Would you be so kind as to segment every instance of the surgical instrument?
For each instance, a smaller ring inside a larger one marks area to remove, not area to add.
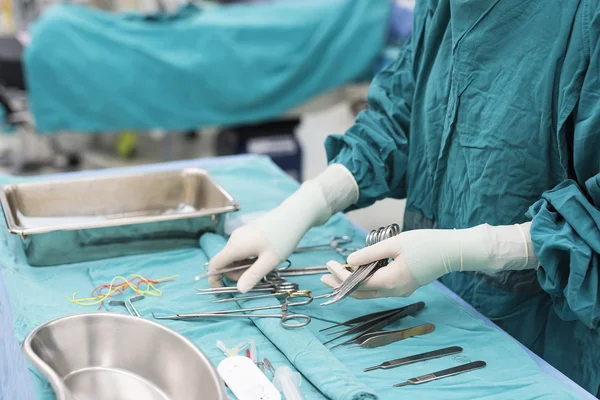
[[[267,276],[272,278],[276,277],[299,276],[320,274],[324,274],[330,272],[326,266],[308,266],[306,267],[300,267],[281,269],[277,269],[270,272]],[[346,263],[345,267],[350,267]]]
[[[229,302],[242,301],[261,298],[271,297],[290,296],[294,297],[307,295],[311,295],[311,290],[299,290],[297,291],[280,291],[272,293],[248,296],[242,296],[223,299],[213,301],[213,303],[224,303]]]
[[[133,316],[135,315],[128,305],[129,304],[124,301],[118,300],[110,300],[109,303],[110,306],[120,306],[125,307],[125,308],[129,314]]]
[[[280,291],[297,291],[299,288],[298,284],[291,282],[281,282],[283,283],[265,284],[260,284],[249,290],[248,292],[269,292],[274,293]],[[229,287],[213,288],[202,289],[196,288],[197,295],[222,294],[227,294],[242,293],[234,286]]]
[[[420,376],[419,377],[411,378],[404,382],[398,384],[392,385],[395,387],[401,387],[409,385],[416,385],[447,377],[456,375],[478,369],[485,367],[486,363],[482,361],[469,362],[471,363],[464,364],[451,368]]]
[[[387,259],[383,260],[380,260],[367,264],[359,266],[348,278],[332,291],[328,297],[332,297],[334,298],[321,304],[323,306],[333,304],[345,298],[355,291],[360,285],[363,282],[370,278],[376,271],[378,269],[387,265],[388,261]],[[400,228],[398,224],[391,224],[391,225],[374,230],[369,233],[365,241],[366,246],[370,246],[397,235],[400,233]]]
[[[366,334],[378,331],[406,316],[413,315],[422,310],[425,306],[425,302],[419,302],[400,308],[392,310],[365,321],[350,328],[345,329],[341,331],[334,332],[331,334],[340,334],[322,344],[327,344],[348,334],[356,332],[360,332],[358,335],[333,347],[333,348],[353,342]]]
[[[142,317],[141,316],[133,304],[133,302],[141,300],[145,298],[146,297],[142,295],[140,296],[135,296],[131,298],[128,299],[127,302],[132,311],[134,312],[135,316],[140,317]]]
[[[274,376],[273,383],[279,391],[283,393],[285,400],[303,400],[303,397],[300,391],[299,387],[301,384],[301,375],[297,372],[292,371],[288,366],[279,366],[275,372]]]
[[[153,318],[158,319],[189,320],[208,318],[224,318],[228,317],[247,318],[280,318],[281,325],[285,328],[297,328],[306,326],[311,321],[311,317],[305,314],[300,314],[288,313],[288,308],[294,306],[299,306],[306,305],[312,302],[313,298],[309,296],[298,296],[294,297],[288,297],[283,303],[279,305],[239,309],[201,313],[177,314],[162,316],[156,316],[153,312]],[[242,314],[245,312],[268,310],[276,309],[281,308],[281,314]],[[291,301],[290,299],[302,298],[303,297],[307,299],[303,301]],[[287,321],[299,320],[301,322],[293,323]]]
[[[259,258],[257,257],[253,256],[242,260],[236,261],[230,264],[226,268],[216,271],[210,272],[210,271],[200,275],[194,276],[194,281],[198,281],[198,280],[212,276],[218,275],[222,275],[227,273],[236,271],[246,269],[252,266],[254,262]],[[288,265],[279,268],[282,270],[285,270],[291,266],[291,261],[287,260],[282,261]],[[208,262],[204,264],[205,269],[209,264]]]
[[[264,358],[262,362],[267,369],[272,375],[273,378],[275,375],[275,370],[270,362],[267,358]]]
[[[367,348],[375,348],[389,344],[412,337],[428,334],[434,331],[435,327],[433,324],[427,323],[414,327],[392,331],[380,331],[366,334],[355,340],[356,346]]]
[[[394,368],[400,366],[407,365],[419,362],[456,354],[460,353],[464,350],[460,347],[456,346],[449,347],[405,357],[383,362],[384,363],[371,367],[365,368],[363,372],[367,372],[379,369],[389,369]]]
[[[346,257],[360,249],[356,248],[346,248],[341,246],[352,242],[351,238],[347,236],[335,236],[330,239],[329,244],[309,246],[297,247],[294,251],[294,253],[298,253],[314,251],[322,251],[335,250],[340,256]]]
[[[341,323],[335,324],[329,327],[319,330],[319,332],[323,332],[332,329],[342,326],[348,326],[357,323],[364,322],[376,317],[381,316],[390,312],[395,310],[384,310],[384,311],[375,312],[370,314],[364,315]],[[401,309],[394,309],[399,310]]]

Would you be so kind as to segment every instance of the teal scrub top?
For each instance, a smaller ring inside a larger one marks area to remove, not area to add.
[[[466,228],[484,223],[502,225],[532,221],[531,231],[534,248],[542,266],[538,270],[506,272],[494,275],[479,273],[455,273],[442,277],[442,282],[529,348],[596,396],[600,388],[600,298],[600,17],[599,0],[477,0],[423,0],[416,3],[412,36],[396,60],[373,80],[368,97],[369,106],[344,135],[330,135],[325,144],[330,163],[343,163],[354,175],[361,191],[356,207],[365,207],[385,197],[407,198],[404,229],[441,228]]]

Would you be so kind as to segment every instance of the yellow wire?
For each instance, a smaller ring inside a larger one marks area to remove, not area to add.
[[[98,296],[76,299],[77,292],[74,292],[71,298],[67,297],[69,301],[82,306],[90,306],[100,304],[118,290],[113,288],[115,285],[115,281],[119,279],[123,280],[126,285],[139,295],[149,295],[157,297],[162,296],[162,291],[156,288],[150,280],[138,274],[130,274],[131,276],[136,277],[146,284],[146,290],[141,290],[139,289],[123,276],[115,276],[110,283],[106,293]],[[160,282],[177,278],[180,275],[174,275],[173,276],[165,277],[153,281]],[[118,287],[123,285],[123,283],[116,286]],[[150,290],[154,290],[154,293]]]

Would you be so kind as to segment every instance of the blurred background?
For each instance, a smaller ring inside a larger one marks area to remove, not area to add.
[[[314,177],[327,166],[323,142],[329,134],[343,134],[366,104],[366,95],[371,78],[394,59],[411,32],[413,0],[315,0],[209,1],[188,2],[177,0],[76,0],[70,1],[36,0],[1,0],[0,89],[2,128],[0,136],[0,172],[17,175],[34,175],[61,171],[103,168],[249,153],[266,155],[298,181]],[[349,217],[367,230],[385,225],[391,220],[402,223],[403,200],[386,200],[368,208],[350,213]]]

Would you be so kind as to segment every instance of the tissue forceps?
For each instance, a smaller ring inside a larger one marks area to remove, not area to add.
[[[194,281],[198,281],[198,280],[212,276],[218,275],[222,275],[227,273],[236,271],[246,269],[252,266],[254,262],[258,259],[258,257],[252,256],[232,263],[225,268],[218,270],[219,271],[208,272],[194,277]],[[283,270],[288,269],[291,265],[291,260],[285,260],[281,263],[287,264],[284,266],[279,268],[279,270]],[[208,268],[209,263],[207,261],[203,266],[204,269]]]
[[[288,296],[284,302],[279,305],[258,307],[238,309],[201,313],[177,314],[162,316],[156,316],[153,312],[153,318],[159,319],[187,320],[217,318],[225,318],[229,317],[236,318],[280,318],[280,324],[286,329],[304,327],[311,321],[311,317],[305,314],[288,313],[288,308],[295,306],[299,306],[306,305],[312,302],[313,298],[309,295],[302,295],[300,296]],[[245,314],[245,312],[249,312],[267,310],[273,310],[275,309],[281,309],[281,314]],[[303,298],[307,299],[303,301],[295,301],[290,299],[297,299]],[[295,320],[300,322],[290,322]]]
[[[309,246],[297,247],[294,251],[294,253],[298,253],[314,251],[326,251],[335,250],[340,256],[346,257],[360,249],[356,248],[351,248],[342,246],[352,242],[352,239],[348,236],[332,236],[328,244]]]
[[[356,342],[366,338],[373,332],[380,332],[380,330],[397,321],[409,315],[413,315],[422,310],[425,306],[425,302],[419,302],[400,308],[392,310],[384,314],[379,315],[369,320],[360,323],[350,328],[345,329],[341,331],[334,332],[337,336],[323,343],[323,344],[327,344],[344,336],[353,333],[358,333],[356,336],[332,347],[331,349],[343,345]]]

